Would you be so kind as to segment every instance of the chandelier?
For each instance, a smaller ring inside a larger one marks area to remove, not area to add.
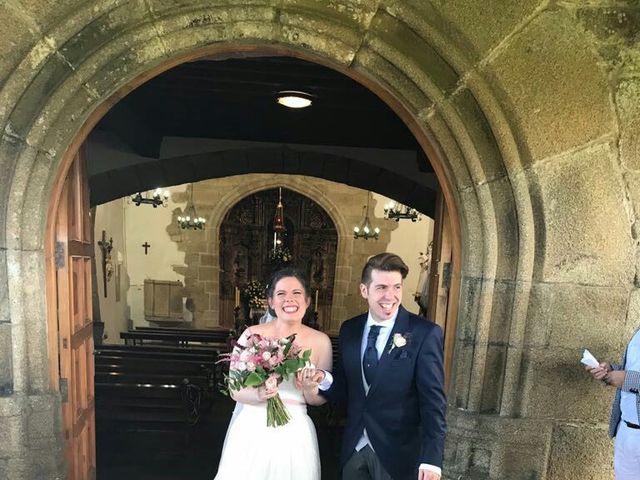
[[[182,216],[177,216],[177,221],[180,228],[186,230],[190,229],[197,230],[202,230],[206,222],[206,219],[197,215],[197,214],[193,200],[193,185],[192,183],[190,193],[190,200],[187,204]]]
[[[421,216],[419,212],[413,208],[407,206],[393,201],[391,201],[384,206],[384,210],[385,218],[398,222],[402,219],[407,219],[413,222],[419,221],[421,220]]]
[[[367,205],[363,207],[363,218],[362,222],[358,225],[354,227],[354,239],[363,238],[366,240],[370,238],[377,240],[379,236],[380,230],[378,227],[372,228],[372,226],[369,217],[369,192],[367,192]]]
[[[283,243],[286,230],[282,200],[282,189],[283,188],[279,187],[279,197],[276,209],[272,226],[274,232],[273,243],[273,251],[272,255],[276,256],[275,255],[278,250],[283,248]]]
[[[168,190],[163,191],[158,187],[149,198],[146,193],[144,195],[139,192],[135,195],[130,196],[129,199],[132,202],[137,206],[139,206],[142,204],[149,204],[156,208],[159,206],[167,207],[168,201],[170,194]]]

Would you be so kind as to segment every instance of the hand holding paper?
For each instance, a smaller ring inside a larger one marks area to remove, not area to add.
[[[598,361],[597,360],[591,353],[589,350],[585,349],[582,356],[581,363],[591,368],[596,368],[600,366]]]

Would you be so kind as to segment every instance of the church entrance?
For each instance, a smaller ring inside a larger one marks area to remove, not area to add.
[[[56,267],[56,322],[59,342],[66,346],[60,310],[66,294],[73,302],[75,314],[70,345],[78,350],[69,361],[60,356],[60,389],[74,391],[74,402],[64,420],[79,430],[69,443],[67,461],[76,478],[91,478],[95,473],[95,431],[94,406],[98,404],[98,478],[122,478],[131,473],[130,462],[112,451],[131,453],[142,447],[156,479],[175,466],[187,459],[208,479],[211,472],[195,458],[206,458],[208,448],[220,449],[232,405],[216,392],[222,373],[212,360],[225,350],[229,329],[235,325],[237,288],[257,278],[265,279],[288,251],[310,279],[318,327],[335,335],[342,321],[362,309],[356,290],[360,268],[368,256],[403,238],[400,221],[384,219],[386,204],[375,190],[404,199],[421,198],[418,181],[414,188],[396,186],[396,176],[407,176],[394,162],[370,163],[364,148],[351,145],[338,156],[328,156],[313,164],[304,161],[309,153],[283,151],[283,164],[267,168],[269,175],[295,176],[296,190],[265,188],[243,199],[227,211],[217,212],[215,192],[224,190],[218,187],[191,189],[191,199],[180,205],[178,195],[167,202],[170,208],[150,207],[142,218],[150,224],[157,212],[172,212],[156,236],[144,224],[137,227],[148,236],[137,243],[137,271],[126,272],[130,231],[116,240],[108,263],[97,257],[100,302],[128,302],[127,325],[98,339],[95,377],[92,338],[90,256],[96,256],[96,240],[112,243],[111,233],[89,232],[73,240],[84,247],[71,251],[70,264],[75,265],[69,281],[63,267]],[[428,187],[439,206],[427,207],[436,227],[430,260],[411,269],[427,268],[430,277],[420,291],[410,291],[410,297],[421,298],[422,313],[444,326],[448,372],[450,368],[453,348],[455,309],[449,306],[457,301],[456,238],[449,222],[443,195]],[[107,191],[100,182],[106,176],[113,191],[128,187],[125,199],[160,180],[162,188],[219,177],[237,191],[244,182],[233,175],[243,175],[259,184],[266,168],[239,161],[248,157],[247,147],[236,157],[226,149],[225,176],[210,166],[186,167],[177,141],[168,140],[172,153],[165,152],[164,162],[175,158],[174,166],[155,172],[133,165],[139,176],[133,181],[118,182],[118,170],[92,173],[92,205]],[[153,289],[166,285],[182,287],[177,309],[170,297],[168,313],[184,314],[183,306],[191,315],[187,325],[186,315],[171,319],[181,323],[168,332],[135,317],[137,309],[147,315],[147,295],[136,297],[135,286],[126,282],[140,275],[155,275]],[[67,214],[76,220],[88,215],[87,191],[63,189],[59,204],[72,205],[73,213],[57,213],[56,236]],[[322,444],[335,448],[340,432],[339,413],[322,411],[315,415]],[[178,229],[175,221],[187,208],[190,201],[208,221],[202,232]],[[287,235],[279,249],[269,245],[274,208],[280,199],[286,207],[284,219]],[[385,222],[379,239],[359,239],[353,232],[369,215],[377,222]],[[159,239],[165,233],[184,255],[182,264],[156,256],[167,251]],[[409,250],[408,262],[427,252],[430,238],[421,235],[419,249]],[[325,452],[325,479],[336,472],[335,452]],[[305,195],[305,189],[335,205],[329,213]],[[429,162],[417,143],[412,163]],[[177,278],[164,278],[159,265],[168,265]],[[292,173],[286,162],[294,157],[301,169]],[[141,426],[145,419],[162,426],[154,431]],[[103,307],[101,320],[109,331],[111,320]],[[335,158],[349,159],[348,169],[336,163]],[[177,404],[164,395],[175,389]],[[97,165],[96,147],[87,157]],[[94,146],[100,141],[92,134],[87,142]],[[269,251],[279,251],[279,258],[270,258]],[[186,371],[198,363],[204,369]],[[131,430],[133,435],[121,436],[123,430]],[[396,152],[398,163],[407,159]],[[74,162],[71,171],[82,173]],[[344,171],[358,172],[351,179]],[[172,387],[161,392],[159,385]],[[103,460],[110,468],[100,468]],[[190,144],[186,150],[200,148]],[[156,394],[150,386],[159,386]]]

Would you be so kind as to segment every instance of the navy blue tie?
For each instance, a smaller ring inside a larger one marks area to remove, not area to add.
[[[378,325],[371,325],[368,335],[367,342],[363,357],[363,369],[366,381],[369,386],[374,382],[378,364],[378,353],[376,347],[376,341],[381,327]]]

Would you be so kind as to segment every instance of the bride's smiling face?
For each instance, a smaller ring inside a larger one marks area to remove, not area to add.
[[[301,282],[296,277],[283,277],[276,284],[272,296],[268,300],[269,305],[275,312],[277,317],[282,320],[297,320],[301,321],[310,303],[310,298],[308,298]]]

